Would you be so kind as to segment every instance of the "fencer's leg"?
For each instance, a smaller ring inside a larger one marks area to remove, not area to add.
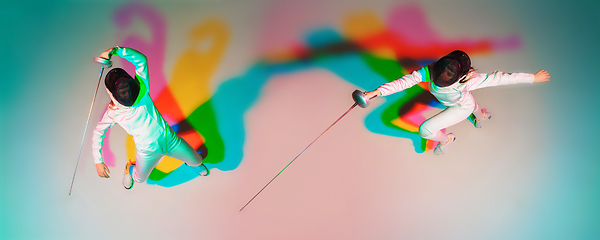
[[[449,133],[447,136],[446,134],[447,140],[446,142],[438,142],[438,144],[434,150],[434,154],[439,155],[440,155],[447,151],[449,146],[457,139],[453,133]]]
[[[455,108],[451,107],[446,109],[434,116],[427,120],[420,126],[419,131],[420,135],[424,138],[435,141],[438,141],[438,144],[434,150],[434,153],[437,155],[443,154],[450,144],[454,142],[456,138],[454,134],[451,133],[447,135],[442,132],[442,130],[448,127],[456,124],[463,120],[467,117],[472,113],[472,109],[468,108]]]
[[[203,164],[203,160],[200,154],[191,147],[184,139],[180,139],[179,143],[172,147],[170,150],[169,156],[184,161],[186,165],[197,168],[198,172],[200,176],[207,176],[210,174],[210,170]]]
[[[142,183],[146,181],[152,171],[160,161],[164,155],[160,154],[161,153],[148,152],[136,151],[136,160],[135,165],[131,165],[130,170],[130,174],[132,178],[135,182]]]
[[[490,112],[489,112],[484,108],[480,108],[480,107],[476,102],[475,104],[475,108],[473,112],[469,117],[469,121],[471,121],[476,128],[481,128],[492,116]]]

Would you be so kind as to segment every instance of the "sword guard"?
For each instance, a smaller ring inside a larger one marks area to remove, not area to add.
[[[110,68],[112,66],[112,62],[110,60],[103,58],[98,57],[94,57],[94,61],[97,63],[101,64],[103,67]]]
[[[369,103],[369,99],[366,97],[365,92],[359,90],[355,90],[352,94],[352,97],[356,104],[358,104],[360,107],[365,108],[367,107]]]

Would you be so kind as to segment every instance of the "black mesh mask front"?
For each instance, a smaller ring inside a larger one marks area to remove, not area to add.
[[[132,106],[135,102],[139,94],[140,89],[139,82],[131,77],[126,71],[120,68],[114,68],[106,74],[105,83],[106,87],[116,100],[121,104],[125,106]]]
[[[471,64],[469,56],[465,52],[458,50],[456,50],[438,60],[434,65],[432,77],[435,84],[440,87],[445,87],[449,86],[453,84],[467,74],[471,68]]]

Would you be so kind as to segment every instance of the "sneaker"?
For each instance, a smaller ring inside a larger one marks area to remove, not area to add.
[[[125,173],[123,179],[123,184],[124,188],[128,190],[132,188],[134,183],[131,173],[130,173],[133,167],[133,165],[129,164],[126,165]]]
[[[487,120],[491,119],[491,113],[486,111],[486,109],[481,109],[482,115],[482,119],[478,119],[475,115],[476,114],[472,114],[469,116],[469,120],[473,123],[476,128],[481,128],[487,121]]]
[[[434,154],[436,155],[440,155],[447,151],[449,145],[451,145],[456,139],[455,135],[452,133],[450,133],[447,135],[450,140],[446,143],[439,142],[434,150]]]
[[[187,166],[198,170],[198,174],[201,176],[206,176],[210,175],[210,170],[203,164],[200,165],[195,167],[189,166],[187,163],[183,163]]]
[[[199,175],[202,176],[206,176],[210,175],[210,170],[203,164],[202,164],[199,166],[200,170]]]

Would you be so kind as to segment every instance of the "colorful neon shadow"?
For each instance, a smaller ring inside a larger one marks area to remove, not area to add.
[[[428,24],[422,10],[417,5],[407,5],[394,9],[385,24],[373,12],[365,11],[349,15],[343,22],[341,34],[330,28],[315,29],[307,34],[303,43],[294,45],[282,51],[270,52],[241,75],[222,83],[211,98],[207,92],[201,92],[198,99],[193,100],[194,93],[185,93],[182,88],[192,83],[184,80],[199,74],[207,74],[194,80],[201,85],[187,89],[206,88],[211,71],[186,74],[189,70],[207,63],[212,67],[216,67],[221,56],[197,52],[191,48],[179,59],[173,75],[173,86],[167,85],[156,100],[157,106],[169,122],[179,122],[173,127],[191,131],[192,135],[201,132],[207,147],[214,139],[215,144],[210,146],[211,154],[205,159],[213,167],[224,171],[236,169],[243,158],[243,147],[245,139],[243,116],[254,104],[262,87],[275,75],[316,68],[326,69],[362,89],[373,89],[384,83],[395,79],[432,61],[452,50],[459,48],[475,55],[505,49],[515,49],[520,43],[515,37],[499,40],[487,39],[476,41],[449,42],[438,37]],[[418,125],[425,120],[422,114],[428,108],[442,106],[421,85],[387,97],[384,104],[374,109],[365,120],[366,127],[373,132],[386,135],[407,138],[413,140],[416,152],[422,152],[431,148],[417,133]],[[161,163],[150,176],[149,183],[165,186],[178,185],[196,177],[183,167],[162,168]],[[226,26],[220,26],[214,19],[212,24],[200,25],[196,29],[213,29],[204,31],[199,30],[199,35],[212,33],[214,37],[225,36],[227,31]],[[144,51],[142,40],[127,45]],[[155,58],[150,51],[149,59],[163,60],[164,52],[159,52]],[[153,20],[162,19],[156,11],[145,9],[155,15]],[[161,46],[153,46],[153,50],[162,51],[165,45],[163,41]],[[226,44],[213,47],[223,50]],[[261,40],[268,42],[268,34]],[[428,36],[424,40],[414,36]],[[279,9],[283,11],[293,11],[293,9]],[[191,40],[201,40],[192,36]],[[163,65],[158,63],[152,67]]]
[[[375,13],[368,11],[357,12],[348,16],[342,24],[342,36],[331,29],[323,28],[309,34],[304,45],[297,43],[285,50],[269,54],[268,61],[289,64],[293,62],[306,62],[310,60],[318,62],[314,67],[325,68],[363,89],[370,90],[384,83],[395,79],[437,59],[455,49],[461,49],[473,54],[484,54],[494,51],[519,48],[520,42],[514,35],[501,40],[489,39],[474,41],[465,40],[453,42],[441,39],[427,23],[425,15],[418,5],[410,4],[393,9],[386,23],[382,22]],[[369,114],[365,120],[366,127],[373,132],[381,134],[412,139],[415,151],[421,153],[432,148],[435,143],[422,138],[418,134],[418,126],[427,119],[422,114],[430,108],[444,108],[428,91],[425,83],[402,92],[386,97],[386,102]],[[278,8],[278,12],[294,9]],[[270,29],[273,33],[284,29]],[[266,45],[276,45],[274,42]]]
[[[403,50],[417,47],[402,36],[388,30],[380,23],[381,28],[373,32],[362,32],[349,26],[346,32],[352,30],[354,38],[346,38],[332,29],[327,28],[317,29],[307,34],[304,44],[295,44],[286,50],[265,54],[264,60],[253,65],[243,74],[221,84],[212,98],[219,125],[219,130],[226,144],[226,156],[235,159],[226,161],[227,165],[220,166],[227,170],[235,168],[243,156],[242,152],[244,140],[243,114],[252,106],[258,97],[258,92],[274,75],[317,68],[326,69],[336,74],[341,78],[364,89],[373,89],[382,84],[418,68],[457,48],[474,53],[486,53],[492,51],[497,43],[508,45],[503,41],[481,40],[473,42],[451,42],[435,39],[440,47],[430,49],[420,46],[422,53]],[[415,126],[425,120],[421,113],[428,107],[442,107],[427,91],[417,87],[393,96],[387,97],[388,101],[369,115],[365,122],[371,131],[388,135],[414,139],[416,151],[424,151],[422,138],[414,130]],[[347,21],[371,21],[377,19],[374,14],[367,14],[367,19],[362,15],[350,15]],[[412,121],[404,125],[396,119]],[[274,33],[278,30],[268,25]],[[409,7],[406,11],[416,11]],[[399,24],[390,21],[390,25]],[[262,40],[268,41],[268,35]],[[401,106],[410,106],[402,109]],[[417,54],[423,54],[422,58]]]
[[[224,153],[225,146],[216,127],[217,123],[210,96],[210,80],[217,68],[229,42],[229,32],[226,26],[218,19],[208,19],[196,26],[190,31],[188,47],[175,63],[172,79],[168,86],[174,99],[166,98],[163,102],[162,93],[157,100],[157,105],[165,109],[164,113],[178,123],[173,126],[177,133],[195,148],[200,151],[206,165],[211,168],[225,160]],[[171,158],[165,158],[152,174],[155,181],[160,180],[162,186],[176,184],[194,179],[198,174],[187,175],[185,179],[179,174],[169,174],[174,171],[180,171],[188,168],[181,165],[181,161]],[[179,105],[180,111],[173,111],[172,105]]]
[[[216,125],[210,102],[206,101],[210,96],[208,83],[228,42],[229,36],[227,28],[218,20],[205,21],[194,28],[190,33],[190,47],[177,61],[171,82],[168,84],[163,70],[166,29],[164,20],[160,13],[152,7],[136,2],[128,4],[117,10],[114,16],[118,31],[120,45],[138,49],[148,57],[151,75],[151,81],[150,94],[162,115],[172,126],[176,132],[202,154],[207,164],[219,162],[224,159],[222,151],[224,147],[219,135],[215,129],[206,127]],[[197,174],[179,160],[165,156],[149,176],[148,183],[168,187],[183,183],[195,178]],[[150,36],[146,37],[128,33],[128,28],[137,16],[150,30]],[[126,139],[127,158],[135,158],[135,145],[130,135]],[[206,41],[210,43],[201,51],[196,50],[198,44]],[[208,145],[213,144],[215,151],[211,151],[211,158],[208,158]],[[129,71],[134,71],[130,65],[123,62],[122,66]],[[200,131],[204,132],[204,136],[200,135]]]
[[[384,46],[392,51],[397,61],[407,70],[404,74],[417,69],[421,66],[433,61],[455,49],[461,49],[473,55],[489,53],[493,51],[505,50],[519,48],[520,40],[514,36],[499,40],[491,39],[485,39],[477,41],[464,40],[455,42],[448,42],[441,38],[427,23],[425,14],[417,5],[411,4],[393,10],[387,22],[388,30],[383,30],[376,34],[371,34],[371,37],[361,37],[360,31],[374,31],[368,29],[360,30],[355,28],[346,31],[351,38],[366,48],[378,51]],[[367,128],[371,131],[382,134],[409,138],[413,141],[416,153],[432,149],[435,143],[422,138],[418,134],[418,126],[426,120],[422,113],[433,107],[438,108],[445,108],[428,91],[426,84],[420,84],[419,87],[409,89],[400,96],[387,97],[387,101],[368,115],[365,121]],[[351,19],[347,25],[359,21],[365,24],[379,24],[374,14],[357,14],[355,19]],[[399,76],[389,78],[390,82]],[[374,67],[378,64],[369,64]],[[377,71],[383,73],[383,69]]]

